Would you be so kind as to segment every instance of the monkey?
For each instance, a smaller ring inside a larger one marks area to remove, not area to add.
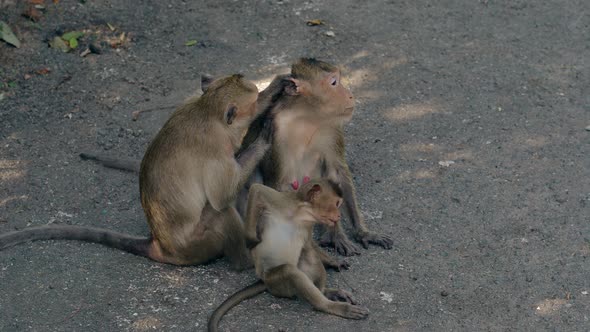
[[[64,225],[54,225],[35,227],[0,235],[0,250],[25,241],[59,239],[79,240],[97,243],[123,250],[163,263],[178,265],[193,265],[202,264],[223,256],[228,258],[232,267],[238,270],[252,266],[250,255],[245,243],[243,224],[239,215],[232,204],[237,194],[269,147],[272,127],[268,124],[251,147],[236,154],[249,125],[258,113],[257,102],[258,90],[253,83],[238,74],[214,80],[202,96],[190,99],[173,113],[150,144],[141,162],[139,178],[140,197],[150,231],[150,237],[142,238],[95,228]]]
[[[246,244],[250,248],[258,281],[232,295],[213,312],[208,323],[208,330],[212,332],[217,331],[219,322],[224,314],[234,306],[246,299],[266,291],[277,297],[291,298],[296,296],[306,300],[317,310],[350,319],[365,319],[369,313],[367,309],[358,305],[350,293],[342,290],[326,288],[326,271],[322,262],[329,261],[334,265],[333,258],[324,253],[313,240],[312,227],[317,223],[332,225],[338,223],[340,219],[339,208],[343,201],[341,189],[332,181],[323,179],[314,179],[302,184],[297,191],[288,191],[280,192],[258,183],[252,185],[249,192],[245,223]]]
[[[272,145],[260,164],[256,175],[266,185],[279,191],[296,190],[302,182],[310,178],[325,177],[338,184],[343,190],[343,210],[352,224],[354,239],[365,248],[370,244],[375,244],[391,250],[393,242],[390,236],[373,232],[368,229],[359,209],[350,170],[345,159],[344,124],[350,120],[353,114],[355,102],[352,93],[341,83],[341,73],[339,68],[328,63],[311,58],[301,58],[292,65],[290,74],[277,76],[266,89],[259,94],[259,104],[265,108],[257,119],[252,122],[241,147],[246,148],[258,135],[268,117],[272,118],[274,125]],[[358,247],[348,240],[339,222],[333,227],[327,227],[320,240],[321,245],[334,247],[338,253],[347,256],[360,254]],[[243,211],[246,204],[243,193],[250,184],[246,184],[239,197],[237,205],[239,211]]]
[[[354,233],[352,237],[365,248],[370,244],[378,245],[386,249],[391,249],[393,244],[392,237],[369,230],[358,206],[355,189],[345,157],[344,130],[342,126],[352,118],[354,107],[354,96],[341,82],[341,73],[339,68],[328,63],[311,58],[302,58],[292,64],[291,73],[276,76],[267,88],[260,92],[258,99],[260,115],[252,122],[244,139],[240,150],[245,149],[257,138],[265,123],[271,119],[273,123],[273,132],[272,145],[238,196],[235,206],[243,217],[247,205],[248,189],[251,183],[259,182],[280,191],[295,190],[303,180],[315,177],[326,177],[342,186],[344,203],[342,208],[351,223]],[[320,245],[333,247],[341,255],[348,256],[360,254],[359,248],[347,238],[340,223],[333,227],[326,227],[320,241]],[[112,167],[105,159],[104,165]]]

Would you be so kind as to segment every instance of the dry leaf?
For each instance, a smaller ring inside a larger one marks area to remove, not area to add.
[[[324,22],[319,19],[316,19],[312,20],[308,20],[307,23],[308,26],[313,26],[324,25]]]
[[[43,68],[41,69],[40,69],[34,72],[37,74],[40,75],[46,75],[50,73],[51,71],[51,69],[49,68]]]
[[[28,6],[22,14],[23,16],[28,18],[34,22],[38,22],[40,19],[42,15],[41,12],[34,7],[32,6]]]

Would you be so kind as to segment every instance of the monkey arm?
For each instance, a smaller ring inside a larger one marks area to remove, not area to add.
[[[262,121],[262,127],[259,131],[258,136],[254,142],[245,147],[243,145],[236,157],[236,162],[240,165],[241,169],[239,184],[238,188],[242,188],[248,181],[251,175],[261,160],[269,150],[274,132],[274,127],[271,117],[267,116]]]
[[[248,147],[237,156],[235,160],[227,158],[221,161],[212,159],[204,163],[206,171],[202,179],[204,185],[205,193],[209,203],[216,211],[220,211],[230,205],[233,200],[237,197],[238,193],[248,181],[255,168],[268,149],[270,145],[262,139],[259,139]]]
[[[365,249],[368,248],[368,243],[379,245],[386,249],[392,249],[393,241],[388,235],[380,234],[370,231],[368,229],[358,207],[354,185],[353,185],[350,171],[346,163],[338,165],[336,173],[337,178],[336,180],[340,185],[343,193],[344,209],[350,221],[355,232],[354,236],[356,241],[362,244]]]
[[[247,182],[257,166],[259,162],[264,156],[268,150],[270,144],[263,139],[258,138],[254,143],[250,145],[242,151],[236,156],[236,160],[240,167],[240,171],[238,183],[238,188],[242,188]]]
[[[272,189],[260,184],[253,184],[250,189],[248,196],[248,201],[245,222],[245,232],[246,244],[249,249],[254,248],[261,240],[261,235],[264,230],[264,220],[261,220],[268,203],[267,199],[267,192]]]

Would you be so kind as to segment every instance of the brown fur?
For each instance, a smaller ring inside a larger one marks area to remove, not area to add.
[[[325,288],[326,280],[325,261],[336,264],[335,260],[323,252],[314,242],[312,236],[312,228],[314,223],[333,224],[338,223],[340,216],[339,207],[342,201],[338,187],[326,180],[312,180],[300,187],[297,192],[279,192],[271,188],[258,184],[252,186],[249,193],[246,223],[246,239],[252,251],[256,273],[263,283],[258,282],[236,293],[226,300],[212,315],[209,322],[209,332],[217,331],[220,319],[227,311],[243,300],[267,290],[272,294],[279,297],[298,297],[306,300],[317,310],[351,319],[362,319],[368,317],[368,310],[357,305],[348,292],[342,290]]]
[[[232,203],[236,196],[269,146],[270,127],[266,129],[251,147],[234,156],[249,125],[257,114],[257,89],[252,83],[243,79],[241,75],[235,75],[213,81],[202,96],[190,99],[173,114],[151,143],[142,160],[140,172],[140,197],[151,233],[151,238],[137,238],[104,230],[67,226],[35,228],[0,236],[0,249],[25,241],[45,239],[71,239],[95,242],[129,251],[161,262],[182,265],[203,263],[224,255],[228,256],[233,266],[238,269],[250,266],[251,262],[244,240],[243,227],[240,217]]]
[[[304,177],[326,177],[338,184],[343,189],[344,211],[351,222],[355,239],[367,249],[369,242],[391,250],[393,241],[389,236],[369,231],[358,207],[355,191],[348,166],[345,159],[345,150],[343,124],[352,117],[354,102],[353,96],[340,82],[340,72],[338,68],[324,62],[313,59],[301,59],[292,65],[291,75],[277,76],[266,89],[261,92],[259,98],[265,109],[261,116],[252,123],[241,147],[246,147],[256,138],[265,118],[272,118],[275,126],[272,147],[262,161],[257,172],[258,176],[264,184],[280,191],[293,190],[292,184],[296,179],[300,185]],[[346,236],[339,224],[325,231],[320,244],[334,247],[340,254],[347,255],[360,254],[359,250]],[[245,196],[242,192],[238,204],[238,210],[243,211],[246,205]]]

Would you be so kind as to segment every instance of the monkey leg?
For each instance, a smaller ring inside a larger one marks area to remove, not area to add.
[[[360,251],[359,247],[352,242],[348,238],[344,232],[340,223],[339,223],[332,227],[322,226],[324,231],[319,241],[319,243],[321,246],[334,248],[337,253],[341,255],[346,256],[360,255]]]
[[[288,264],[284,264],[271,269],[264,274],[264,281],[267,286],[270,293],[276,296],[283,297],[291,297],[294,295],[306,300],[317,310],[350,319],[365,319],[368,315],[368,309],[345,302],[337,302],[329,300],[322,292],[303,272],[293,265]]]
[[[179,265],[197,265],[206,263],[223,256],[227,256],[234,269],[243,269],[252,265],[248,250],[245,245],[243,227],[239,216],[234,208],[229,208],[217,211],[207,204],[201,213],[200,220],[184,219],[178,218],[170,225],[159,232],[152,242],[150,250],[157,261]]]
[[[233,268],[239,271],[244,269],[251,268],[253,264],[250,253],[246,246],[244,226],[241,217],[235,208],[231,207],[223,211],[222,217],[223,219],[224,231],[223,252],[230,262]]]
[[[370,231],[366,225],[364,218],[361,216],[354,187],[348,167],[345,164],[339,173],[338,171],[339,177],[338,181],[340,184],[343,192],[344,210],[355,232],[354,239],[367,249],[369,244],[373,244],[378,245],[386,249],[391,249],[393,246],[393,240],[390,236]],[[336,245],[338,245],[338,241],[344,241],[339,238],[345,237],[341,228],[335,231],[334,238]]]

